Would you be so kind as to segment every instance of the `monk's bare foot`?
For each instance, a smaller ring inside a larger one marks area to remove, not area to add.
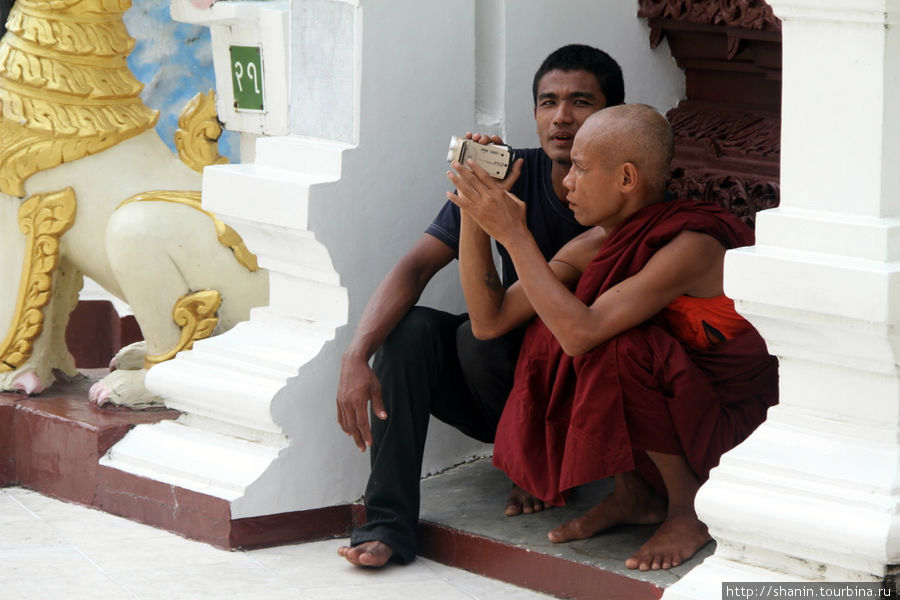
[[[542,501],[524,490],[518,486],[514,485],[508,497],[505,508],[505,516],[515,516],[521,514],[530,514],[541,511],[545,508],[550,508],[553,506]]]
[[[661,523],[666,517],[666,502],[654,492],[641,479],[632,477],[630,474],[616,475],[616,484],[613,492],[584,514],[561,525],[548,533],[548,537],[551,542],[560,543],[576,539],[586,539],[614,526],[628,524],[642,524]]]
[[[394,553],[392,549],[385,543],[378,541],[369,541],[351,547],[347,546],[343,546],[338,549],[338,554],[356,566],[369,567],[380,567],[385,565]]]
[[[626,566],[631,569],[638,569],[642,571],[664,569],[668,569],[679,565],[690,558],[711,539],[706,526],[694,514],[683,514],[668,517],[660,526],[654,534],[638,551],[635,555],[625,561]]]

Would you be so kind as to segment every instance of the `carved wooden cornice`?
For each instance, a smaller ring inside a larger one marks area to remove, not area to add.
[[[686,102],[668,113],[668,117],[678,141],[686,144],[695,143],[707,149],[710,156],[719,157],[730,156],[764,161],[768,162],[777,161],[780,154],[780,119],[778,115],[756,111],[703,106]]]
[[[780,166],[780,118],[775,114],[765,112],[699,104],[686,101],[666,114],[675,132],[676,152],[670,176],[669,190],[678,197],[688,197],[717,202],[727,208],[751,226],[755,223],[754,213],[778,205],[780,194],[779,178]]]
[[[701,168],[677,167],[671,171],[668,189],[677,198],[692,198],[704,201],[714,202],[726,208],[751,227],[755,227],[755,216],[758,211],[779,206],[780,186],[778,180],[767,179],[763,177],[728,175],[706,171]]]
[[[670,191],[677,196],[717,202],[751,225],[755,223],[755,212],[779,205],[780,128],[781,24],[764,0],[638,0],[638,15],[647,19],[651,30],[650,44],[655,47],[665,36],[675,61],[685,72],[687,99],[666,114],[675,132],[676,149],[670,176]]]
[[[639,6],[638,15],[647,19],[650,26],[650,37],[651,47],[655,48],[672,29],[684,29],[700,31],[720,31],[727,40],[727,57],[730,61],[745,48],[747,40],[780,41],[781,22],[774,14],[771,7],[763,0],[638,0]]]
[[[717,25],[755,30],[781,31],[781,21],[775,16],[771,7],[763,0],[639,0],[639,16],[648,19],[670,19],[706,25]]]

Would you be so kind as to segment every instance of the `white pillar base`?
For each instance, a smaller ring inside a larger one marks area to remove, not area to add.
[[[770,352],[780,357],[780,404],[770,410],[767,421],[742,444],[724,456],[696,497],[696,509],[718,544],[714,555],[665,592],[664,599],[723,599],[721,582],[751,581],[878,582],[897,573],[900,562],[900,332],[900,204],[896,155],[898,68],[897,39],[898,5],[888,0],[768,0],[783,23],[782,207],[758,215],[756,247],[727,253],[725,291],[765,338]]]
[[[250,319],[224,334],[196,342],[193,349],[148,371],[147,388],[165,399],[167,406],[185,413],[175,422],[137,426],[102,459],[103,465],[231,501],[233,519],[350,503],[359,498],[365,478],[366,457],[355,451],[334,423],[334,405],[322,399],[334,394],[336,352],[333,341],[336,329],[347,321],[348,300],[328,253],[307,228],[308,203],[317,186],[339,179],[345,145],[292,138],[259,138],[256,163],[207,168],[204,178],[204,206],[238,231],[270,276],[270,305],[252,310]],[[341,481],[331,481],[332,464],[343,465]]]

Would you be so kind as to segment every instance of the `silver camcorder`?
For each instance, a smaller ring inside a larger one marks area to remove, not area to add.
[[[512,163],[512,152],[508,146],[495,144],[483,144],[464,138],[452,136],[447,157],[448,162],[458,162],[465,165],[467,159],[471,159],[485,170],[493,177],[497,179],[503,179],[509,174]]]

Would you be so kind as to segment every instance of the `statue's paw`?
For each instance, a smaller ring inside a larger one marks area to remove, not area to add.
[[[26,371],[15,376],[12,382],[12,390],[29,395],[38,394],[44,391],[45,387],[39,376],[33,371]]]
[[[119,406],[137,409],[160,407],[164,406],[164,401],[147,390],[144,384],[146,369],[136,370],[116,370],[92,385],[89,391],[89,400],[99,406]]]
[[[111,393],[111,389],[99,381],[91,385],[88,395],[90,402],[102,407],[106,402]]]
[[[147,353],[147,349],[146,342],[142,340],[128,345],[119,350],[110,362],[110,370],[122,369],[123,370],[139,370],[143,368],[144,364],[144,359]]]

